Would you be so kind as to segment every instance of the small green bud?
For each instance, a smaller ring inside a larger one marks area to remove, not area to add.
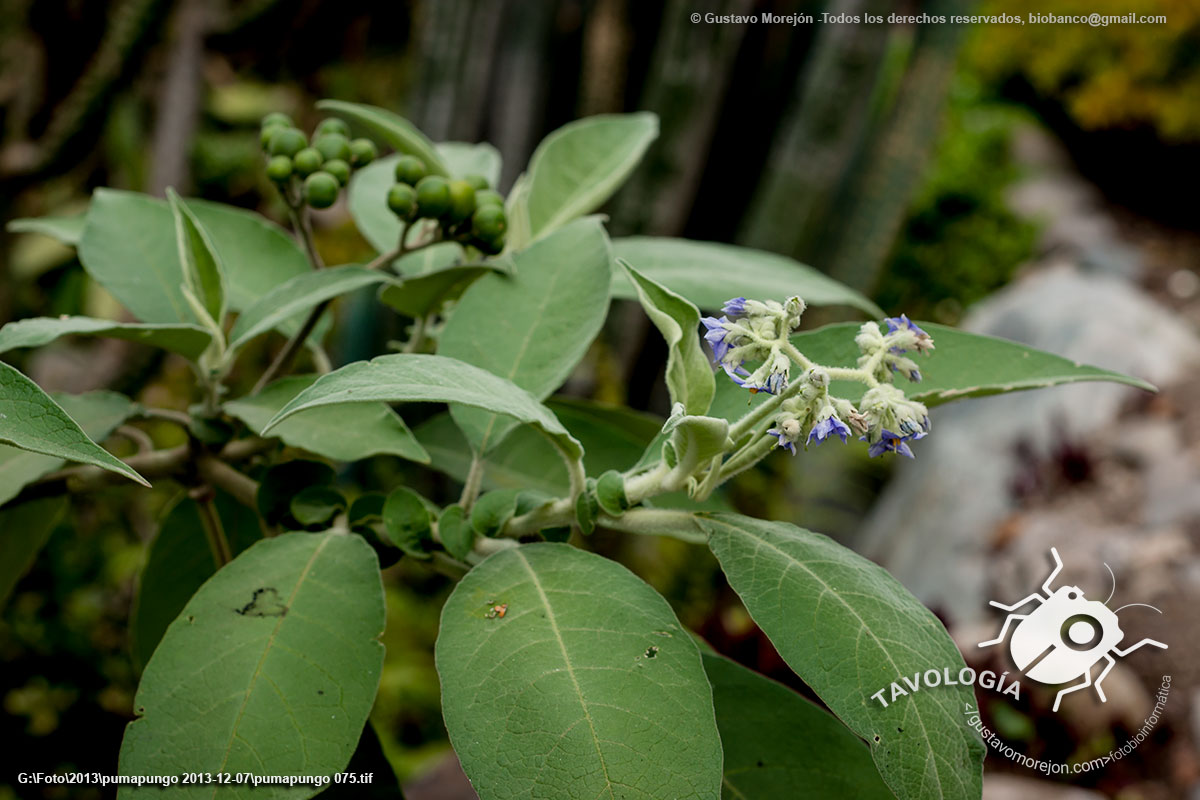
[[[304,182],[304,195],[306,200],[311,207],[318,209],[328,208],[336,201],[340,188],[337,178],[331,174],[322,170],[311,174]]]
[[[351,140],[350,145],[352,156],[352,162],[354,166],[360,167],[370,163],[377,158],[378,152],[375,143],[369,139],[363,138]]]
[[[390,188],[387,197],[387,204],[390,210],[402,219],[408,219],[413,213],[417,204],[417,194],[415,189],[407,184],[397,183]]]
[[[496,191],[489,189],[485,189],[475,192],[475,204],[477,208],[481,208],[487,205],[493,205],[504,208],[504,198]]]
[[[336,118],[328,118],[319,123],[315,129],[314,136],[319,137],[328,134],[338,134],[345,137],[349,137],[350,131],[348,126],[343,120]]]
[[[293,172],[293,164],[292,159],[285,155],[278,155],[270,158],[266,168],[266,173],[269,178],[276,182],[283,182],[289,179]]]
[[[455,180],[448,183],[450,197],[449,219],[453,222],[458,222],[468,219],[475,212],[475,189],[467,180]]]
[[[278,125],[269,140],[268,151],[272,156],[283,155],[290,157],[295,155],[306,146],[307,142],[306,138],[302,132],[294,128],[285,128]]]
[[[416,187],[418,206],[418,217],[431,218],[441,218],[450,210],[451,202],[450,188],[446,180],[438,176],[426,176],[419,181]]]
[[[330,159],[323,164],[322,169],[335,177],[341,186],[345,186],[349,182],[351,171],[350,166],[345,161],[338,159]]]
[[[324,160],[320,152],[315,147],[306,147],[297,153],[293,158],[293,164],[296,170],[302,177],[306,177],[320,169]]]
[[[397,181],[415,186],[418,182],[428,174],[425,163],[419,158],[409,155],[404,155],[397,160],[395,168],[395,176]]]
[[[314,147],[319,151],[326,161],[335,159],[339,159],[348,163],[351,159],[351,153],[349,141],[346,136],[339,133],[326,133],[318,136],[314,143]]]

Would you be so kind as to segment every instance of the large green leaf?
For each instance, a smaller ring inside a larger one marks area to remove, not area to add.
[[[265,294],[239,317],[230,333],[231,351],[239,348],[255,337],[274,328],[290,317],[310,310],[325,301],[361,288],[391,280],[386,274],[354,265],[348,265],[304,273],[294,277]]]
[[[539,238],[600,207],[622,184],[637,165],[645,151],[658,135],[658,118],[648,111],[630,114],[593,116],[569,123],[546,137],[534,152],[529,165],[528,194],[525,200],[532,237]]]
[[[379,159],[353,173],[347,190],[348,208],[357,228],[370,245],[379,253],[389,252],[397,247],[403,226],[400,220],[387,206],[387,193],[396,181],[394,174],[395,164],[400,156],[395,155]]]
[[[383,402],[368,402],[334,407],[319,407],[300,413],[280,424],[272,433],[287,444],[339,461],[354,461],[376,455],[390,454],[421,463],[429,463],[429,456],[417,441],[402,419]],[[289,377],[273,382],[256,395],[229,401],[224,404],[226,412],[244,422],[257,434],[261,434],[267,423],[288,403],[319,379],[316,375]]]
[[[452,745],[481,800],[600,798],[699,798],[715,800],[720,792],[722,757],[708,682],[696,646],[661,596],[617,562],[561,544],[545,543],[504,550],[486,559],[461,581],[444,606],[435,658],[442,684],[443,712]],[[506,606],[503,617],[492,609]]]
[[[963,721],[961,710],[975,699],[970,686],[947,686],[915,692],[883,708],[871,695],[906,677],[929,670],[957,672],[965,667],[961,655],[938,619],[882,568],[827,538],[789,525],[730,514],[697,517],[729,581],[751,615],[789,665],[847,726],[870,744],[873,760],[888,786],[901,798],[979,798],[985,749],[981,740]]]
[[[1082,381],[1111,381],[1153,391],[1154,387],[1145,381],[1115,372],[1083,364],[1011,341],[967,332],[937,324],[921,322],[920,326],[933,337],[936,349],[927,355],[914,357],[923,377],[920,383],[911,383],[897,376],[897,382],[909,397],[932,407],[955,400],[1051,386]],[[854,323],[839,323],[793,336],[792,341],[801,352],[816,362],[829,366],[854,366],[859,352],[853,340],[860,326]],[[834,382],[830,391],[855,400],[864,392],[859,384]]]
[[[392,112],[373,106],[328,99],[317,102],[317,108],[333,113],[365,128],[398,152],[414,155],[422,159],[431,174],[449,176],[449,171],[433,143],[408,120]]]
[[[540,399],[549,395],[568,377],[600,329],[607,313],[611,258],[608,240],[598,219],[592,218],[576,222],[512,256],[514,276],[491,275],[478,280],[464,293],[439,337],[439,353],[483,368],[516,384]],[[512,426],[488,413],[452,407],[452,414],[478,452],[485,452],[500,441]]]
[[[27,451],[92,465],[117,473],[148,487],[149,483],[134,470],[92,441],[72,418],[32,381],[11,366],[0,362],[0,410],[0,444],[8,444]]]
[[[419,318],[438,311],[448,302],[457,298],[472,284],[479,279],[490,274],[511,275],[506,261],[492,261],[487,263],[469,264],[454,264],[437,268],[427,272],[407,275],[401,283],[385,286],[380,293],[380,301],[402,314],[415,318]]]
[[[78,316],[31,318],[12,322],[0,328],[0,353],[19,348],[39,347],[65,335],[90,335],[121,339],[143,343],[177,353],[194,360],[208,347],[212,337],[208,331],[196,325],[183,323],[160,324],[123,323]]]
[[[639,302],[668,345],[668,359],[666,369],[666,380],[672,403],[681,403],[688,414],[703,415],[708,411],[715,389],[711,362],[703,350],[699,333],[700,317],[697,308],[684,298],[639,273],[623,260],[618,259],[618,263],[635,289]]]
[[[556,396],[545,403],[568,431],[579,440],[586,454],[584,461],[587,474],[597,476],[609,470],[624,470],[631,466],[662,427],[663,420],[655,416],[621,407],[601,405],[592,401]],[[568,489],[567,477],[558,466],[560,459],[545,438],[532,429],[523,427],[515,430],[487,459],[482,484],[487,489],[533,489],[553,496],[564,495]],[[415,431],[416,437],[430,454],[434,467],[461,481],[466,479],[472,459],[470,446],[448,415],[440,414],[419,425]]]
[[[177,249],[184,277],[185,295],[193,306],[193,312],[202,319],[206,316],[212,322],[218,336],[223,325],[226,303],[224,268],[209,234],[183,200],[170,188],[167,193],[175,225]]]
[[[378,688],[383,659],[384,602],[378,563],[370,546],[355,534],[287,534],[258,542],[205,582],[169,627],[145,669],[133,704],[137,719],[127,727],[120,751],[119,772],[123,775],[245,772],[260,775],[326,775],[343,770],[353,753]],[[173,798],[304,798],[317,794],[321,787],[222,784],[173,787]],[[118,797],[160,797],[159,788],[122,787]]]
[[[732,245],[662,237],[625,237],[613,241],[615,255],[626,260],[641,273],[707,310],[719,309],[726,300],[739,296],[755,299],[781,301],[797,294],[810,306],[848,305],[862,310],[873,317],[883,317],[883,311],[863,295],[808,266],[781,255]],[[613,294],[618,298],[637,299],[635,288],[624,275],[614,274]]]
[[[893,800],[893,796],[878,774],[865,744],[835,718],[795,692],[724,657],[705,652],[701,654],[712,688],[715,709],[724,752],[723,800],[776,800],[794,795],[800,786],[807,797]]]
[[[495,188],[499,183],[502,165],[501,154],[495,147],[487,143],[472,144],[457,142],[444,142],[436,144],[436,150],[443,160],[451,177],[462,178],[472,175],[482,176],[487,180],[490,187]]]
[[[137,406],[124,396],[113,392],[98,391],[80,395],[53,394],[52,399],[75,420],[90,439],[100,441],[106,438],[121,424],[136,412]],[[62,458],[32,452],[0,444],[0,504],[6,503],[18,494],[24,486],[62,467],[67,461]]]
[[[582,448],[547,408],[527,392],[507,381],[477,367],[443,356],[419,354],[399,354],[378,357],[368,362],[355,362],[322,377],[287,404],[263,429],[264,436],[288,418],[306,409],[371,401],[398,402],[455,402],[502,414],[537,427],[557,442],[558,447],[573,458],[582,458]]]
[[[168,627],[202,584],[216,572],[219,566],[214,558],[203,523],[199,505],[185,495],[180,497],[165,515],[156,534],[147,549],[130,615],[131,648],[134,661],[140,668],[146,665]],[[235,557],[263,536],[256,512],[218,492],[215,504],[225,537]]]
[[[48,540],[68,504],[65,495],[31,501],[7,508],[0,508],[0,612],[4,609],[8,599],[18,581],[31,567],[38,553]]]
[[[22,218],[9,221],[6,226],[6,230],[15,233],[37,233],[51,238],[67,246],[76,247],[81,239],[85,225],[85,216],[81,214],[73,216],[46,216],[34,218]]]

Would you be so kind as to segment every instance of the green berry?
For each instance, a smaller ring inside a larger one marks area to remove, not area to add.
[[[496,191],[489,189],[485,189],[475,192],[475,204],[477,208],[482,208],[487,205],[492,205],[504,208],[504,198]]]
[[[448,186],[450,195],[449,219],[453,222],[458,222],[468,219],[475,212],[475,189],[467,180],[455,180],[449,182]]]
[[[352,156],[352,162],[356,167],[360,167],[370,163],[377,158],[378,152],[374,142],[369,139],[363,138],[351,140],[350,145]]]
[[[464,180],[477,190],[485,190],[490,188],[486,178],[477,174],[465,175]]]
[[[279,155],[271,157],[266,168],[266,174],[272,181],[281,182],[288,180],[291,176],[293,171],[293,164],[292,159],[285,155]]]
[[[268,151],[272,156],[283,155],[291,157],[306,147],[307,141],[303,133],[296,129],[279,126],[270,138],[268,147]]]
[[[438,176],[426,176],[419,181],[416,187],[418,206],[418,217],[429,218],[439,218],[447,214],[451,206],[451,197],[449,185],[445,179]]]
[[[349,182],[351,171],[350,166],[345,161],[338,159],[330,159],[323,164],[322,169],[335,177],[341,186],[345,186]]]
[[[320,169],[324,160],[320,152],[315,147],[306,147],[297,153],[293,158],[293,164],[296,170],[302,177],[306,177]]]
[[[504,243],[502,239],[498,240],[475,238],[470,242],[482,252],[487,255],[498,255],[503,249]]]
[[[294,122],[290,116],[282,112],[272,112],[263,117],[261,124],[261,128],[265,129],[272,126],[294,127]]]
[[[315,136],[319,137],[326,134],[339,134],[345,137],[349,137],[350,131],[348,126],[343,120],[336,118],[328,118],[319,123],[315,131]]]
[[[403,183],[397,183],[390,188],[387,197],[387,204],[390,210],[402,219],[409,219],[417,205],[417,194],[415,188]]]
[[[277,131],[289,129],[287,126],[276,124],[262,128],[260,134],[260,144],[264,151],[268,150],[271,139]]]
[[[395,176],[397,181],[415,186],[419,181],[427,175],[427,169],[425,163],[420,159],[414,156],[404,155],[397,160],[395,168]]]
[[[337,178],[325,171],[319,171],[312,174],[305,180],[304,187],[305,199],[311,207],[319,209],[329,208],[336,201],[340,188]]]
[[[325,160],[339,159],[348,163],[351,159],[351,152],[348,138],[340,133],[325,133],[317,137],[313,146],[319,151]]]
[[[472,229],[480,239],[491,242],[497,242],[501,241],[506,231],[507,223],[504,210],[493,205],[487,205],[477,210],[472,217]]]

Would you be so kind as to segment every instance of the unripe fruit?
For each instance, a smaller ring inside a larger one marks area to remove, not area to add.
[[[319,137],[326,134],[339,134],[345,137],[349,137],[350,131],[348,126],[343,120],[336,118],[328,118],[319,123],[315,130],[315,136]]]
[[[375,143],[369,139],[363,138],[351,140],[350,145],[352,156],[352,162],[355,166],[360,167],[370,163],[377,158],[378,152]]]
[[[291,176],[293,171],[293,162],[288,156],[282,155],[272,156],[267,165],[266,170],[267,175],[272,181],[281,182],[288,180]]]
[[[458,222],[468,219],[475,212],[475,189],[467,180],[455,180],[449,182],[448,186],[450,195],[449,219],[453,222]]]
[[[288,126],[276,124],[263,127],[260,132],[260,143],[263,150],[265,151],[269,150],[269,145],[271,139],[277,131],[288,129]]]
[[[402,219],[407,219],[412,216],[417,204],[417,194],[415,188],[403,183],[397,183],[390,188],[387,197],[387,204],[390,210]]]
[[[504,208],[504,198],[496,191],[489,189],[485,189],[475,192],[475,204],[477,208],[481,208],[487,205],[492,205]]]
[[[471,243],[486,255],[498,255],[503,249],[504,243],[502,239],[496,240],[477,238],[472,239]]]
[[[282,112],[273,112],[264,116],[261,122],[261,128],[266,128],[275,126],[294,127],[294,122],[290,116]]]
[[[340,188],[337,179],[326,171],[319,171],[312,174],[305,180],[304,187],[305,199],[311,207],[319,209],[328,208],[336,201]]]
[[[489,189],[489,184],[486,178],[478,174],[464,175],[464,180],[477,190],[484,190]]]
[[[302,177],[306,177],[320,169],[324,160],[320,152],[315,148],[311,147],[307,147],[298,152],[293,158],[293,164],[295,169]]]
[[[335,177],[341,186],[345,186],[349,182],[351,171],[350,167],[345,161],[338,159],[332,159],[327,161],[323,164],[322,169]]]
[[[319,136],[314,143],[314,147],[319,151],[326,161],[334,159],[339,159],[348,163],[351,158],[351,153],[349,141],[346,136],[339,133],[327,133]]]
[[[272,156],[283,155],[291,157],[306,147],[307,141],[303,133],[293,128],[284,128],[280,126],[270,138],[268,151]]]
[[[450,210],[451,202],[450,188],[446,180],[438,176],[427,176],[419,181],[416,187],[418,206],[418,216],[426,218],[439,218],[443,216]]]
[[[409,155],[404,155],[397,160],[395,168],[396,181],[414,186],[427,175],[427,169],[425,163],[417,157]]]
[[[479,238],[491,242],[497,242],[501,241],[505,233],[507,225],[505,214],[503,209],[493,205],[487,205],[477,210],[472,217],[472,229]]]

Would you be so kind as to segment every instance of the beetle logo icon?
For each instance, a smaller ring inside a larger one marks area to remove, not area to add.
[[[1083,680],[1058,692],[1052,710],[1057,712],[1064,694],[1093,686],[1102,703],[1107,701],[1101,683],[1115,664],[1114,655],[1123,657],[1147,644],[1166,649],[1167,644],[1147,638],[1125,648],[1118,646],[1124,636],[1116,613],[1129,606],[1145,606],[1161,613],[1158,608],[1139,603],[1128,604],[1115,610],[1108,609],[1106,601],[1087,600],[1079,586],[1065,586],[1053,590],[1050,586],[1064,566],[1054,546],[1050,551],[1056,565],[1042,586],[1043,594],[1036,592],[1010,606],[993,600],[990,604],[1009,613],[996,638],[979,643],[979,648],[1002,644],[1011,625],[1017,623],[1008,648],[1016,667],[1028,678],[1047,685],[1059,685]],[[1107,662],[1093,682],[1090,670],[1102,661]],[[1027,614],[1012,613],[1035,601],[1039,604]],[[1109,599],[1115,591],[1115,575]]]

